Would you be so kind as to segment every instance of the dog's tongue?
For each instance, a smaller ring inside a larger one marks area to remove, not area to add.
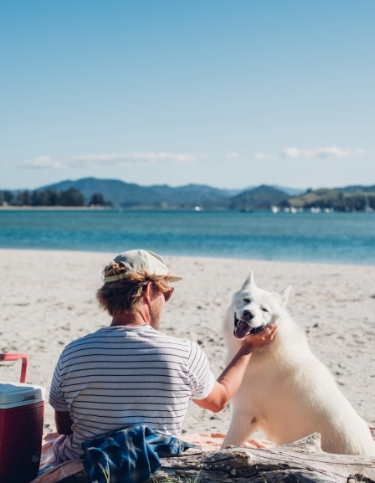
[[[244,321],[240,320],[238,323],[236,328],[235,329],[235,334],[234,334],[237,339],[243,339],[248,335],[249,335],[251,329],[249,325]]]

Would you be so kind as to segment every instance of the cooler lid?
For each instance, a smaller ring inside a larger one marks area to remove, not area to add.
[[[30,403],[37,402],[44,399],[45,395],[45,388],[40,386],[28,384],[18,383],[0,382],[0,405],[12,405],[16,406],[23,403],[30,402]]]

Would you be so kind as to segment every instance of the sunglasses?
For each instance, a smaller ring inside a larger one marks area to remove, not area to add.
[[[164,292],[163,291],[163,295],[166,303],[167,302],[170,300],[170,299],[174,291],[174,287],[171,287],[170,289]]]

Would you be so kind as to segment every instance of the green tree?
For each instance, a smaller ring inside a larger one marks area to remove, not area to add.
[[[55,206],[59,205],[60,199],[60,195],[58,191],[54,189],[50,189],[46,190],[46,195],[48,206]]]
[[[31,196],[31,205],[34,206],[46,206],[46,199],[45,192],[43,191],[34,191]]]
[[[14,197],[13,193],[9,191],[4,191],[3,194],[3,200],[8,204],[12,204]]]
[[[23,193],[23,204],[29,206],[31,203],[31,196],[30,191],[26,190]]]
[[[60,202],[61,206],[84,206],[84,197],[81,192],[77,189],[72,187],[68,190],[60,193]]]
[[[105,205],[105,201],[102,194],[100,193],[93,193],[93,194],[89,203],[87,204],[90,206],[94,205],[99,206],[103,206]]]
[[[23,191],[20,191],[17,193],[16,204],[20,206],[27,206],[31,204],[31,196],[29,191],[27,190]]]

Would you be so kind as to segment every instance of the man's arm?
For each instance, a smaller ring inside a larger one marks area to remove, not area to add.
[[[205,399],[199,400],[193,400],[193,402],[204,409],[208,409],[216,413],[224,409],[232,397],[237,391],[242,381],[253,351],[257,348],[267,344],[272,341],[277,327],[272,325],[267,327],[261,332],[247,337],[244,341],[240,349],[226,368],[216,381],[212,391]]]
[[[64,411],[64,412],[55,410],[55,422],[57,433],[67,435],[72,434],[73,431],[72,431],[71,427],[73,423],[70,417],[70,415],[68,411]]]

